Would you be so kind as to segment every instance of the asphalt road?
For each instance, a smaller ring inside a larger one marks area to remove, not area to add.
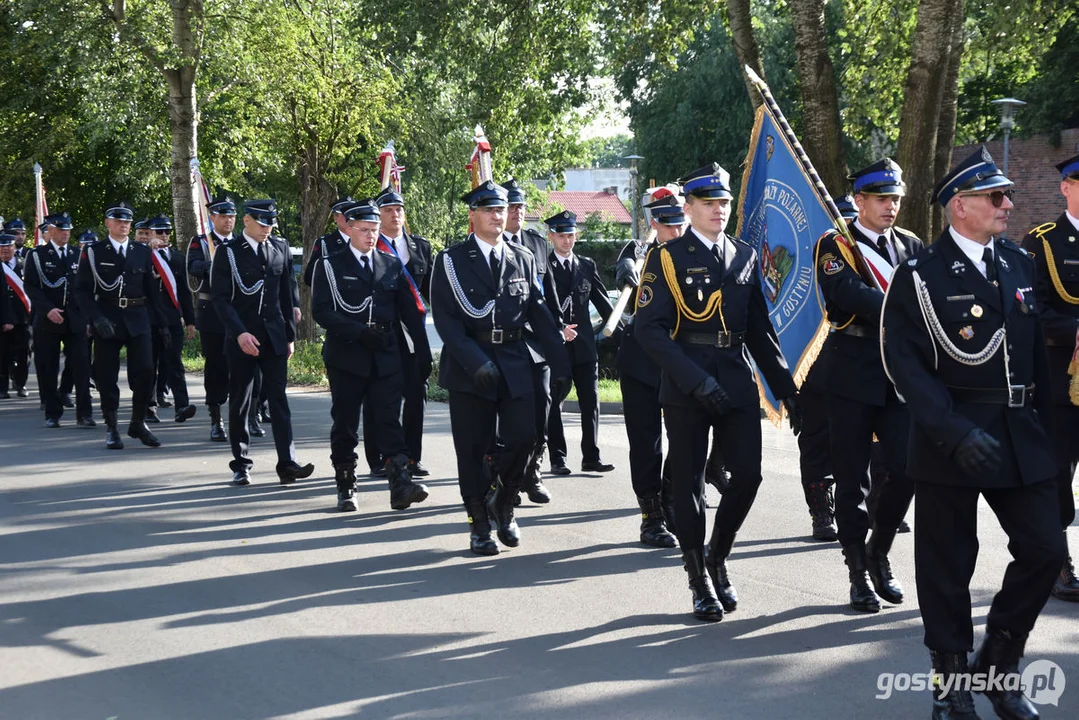
[[[328,453],[329,399],[325,393],[296,392],[290,395],[300,460],[317,463],[315,476],[288,489],[277,486],[271,438],[255,441],[253,485],[231,487],[227,447],[208,442],[205,410],[185,425],[158,425],[162,448],[148,450],[132,440],[122,452],[104,450],[103,429],[77,429],[68,415],[59,430],[44,430],[36,399],[0,401],[0,719],[103,720],[294,718],[760,718],[929,718],[931,702],[926,692],[898,692],[877,700],[879,674],[928,672],[914,587],[911,535],[901,535],[891,556],[908,601],[872,616],[848,610],[846,573],[837,544],[813,543],[798,478],[796,445],[788,432],[765,426],[765,481],[728,564],[741,604],[719,624],[703,624],[690,617],[690,596],[677,552],[648,549],[637,543],[638,516],[629,482],[626,438],[618,416],[603,420],[601,447],[615,473],[547,478],[554,502],[521,508],[522,545],[491,559],[471,555],[460,501],[446,405],[429,407],[424,461],[432,470],[429,501],[405,512],[391,512],[384,480],[363,479],[358,513],[338,514]],[[1040,705],[1044,719],[1079,716],[1079,606],[1050,600],[1027,646],[1027,658],[1056,662],[1069,682],[1057,706]],[[990,511],[983,506],[981,555],[972,586],[978,643],[990,601],[1009,559],[1005,539]],[[571,445],[580,439],[575,416],[566,426]],[[982,717],[994,717],[987,701],[977,699]]]

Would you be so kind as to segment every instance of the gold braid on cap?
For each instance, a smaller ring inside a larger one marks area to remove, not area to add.
[[[666,281],[678,310],[678,316],[675,327],[671,334],[672,339],[677,337],[682,316],[697,322],[705,321],[718,310],[724,333],[728,331],[722,309],[722,290],[718,287],[709,297],[704,310],[698,313],[690,310],[686,304],[678,281],[677,274],[673,261],[667,248],[661,246],[660,251],[661,264]]]

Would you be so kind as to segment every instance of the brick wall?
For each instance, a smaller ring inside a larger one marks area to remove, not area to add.
[[[1008,237],[1018,241],[1032,228],[1045,222],[1054,221],[1064,210],[1065,204],[1060,192],[1060,173],[1053,166],[1079,153],[1079,128],[1062,131],[1061,143],[1059,147],[1052,146],[1045,135],[1026,139],[1011,139],[1009,143],[1009,163],[1008,176],[1015,184],[1015,208],[1010,215]],[[1003,138],[985,143],[998,166],[1003,170]],[[980,146],[968,145],[955,148],[953,155],[953,164],[964,158]]]

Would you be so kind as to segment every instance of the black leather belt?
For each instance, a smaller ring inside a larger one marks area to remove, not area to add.
[[[746,332],[742,332],[718,332],[712,333],[690,332],[680,332],[675,339],[682,344],[698,346],[707,346],[719,348],[729,348],[738,346],[744,343]]]
[[[212,301],[213,297],[211,293],[199,292],[196,297],[200,300]]]
[[[842,329],[833,328],[832,332],[845,335],[876,340],[879,340],[879,334],[874,330],[862,326],[850,325]]]
[[[948,390],[954,401],[964,403],[1005,405],[1009,407],[1018,408],[1023,407],[1031,403],[1034,396],[1035,386],[1013,385],[1008,388],[971,388],[948,386]]]
[[[393,327],[392,323],[372,322],[367,322],[366,326],[375,330],[381,333],[387,333],[392,331]]]
[[[515,342],[521,339],[522,333],[520,329],[506,330],[496,328],[490,331],[477,331],[471,334],[471,337],[480,343],[496,345]]]
[[[130,298],[124,297],[118,297],[116,298],[99,298],[99,301],[104,301],[115,307],[123,309],[129,307],[140,307],[145,305],[146,301],[145,297]]]

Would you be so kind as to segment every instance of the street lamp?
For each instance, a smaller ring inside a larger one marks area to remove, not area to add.
[[[1001,117],[1000,123],[1000,127],[1004,134],[1003,167],[1003,172],[1006,177],[1008,173],[1009,155],[1009,141],[1010,133],[1014,125],[1014,121],[1015,113],[1017,109],[1026,105],[1026,102],[1013,98],[1003,98],[990,101],[997,106]]]
[[[638,161],[643,160],[645,157],[633,154],[622,158],[630,161],[630,192],[632,223],[632,234],[635,241],[639,239],[637,185],[637,180],[638,170],[637,165]]]

